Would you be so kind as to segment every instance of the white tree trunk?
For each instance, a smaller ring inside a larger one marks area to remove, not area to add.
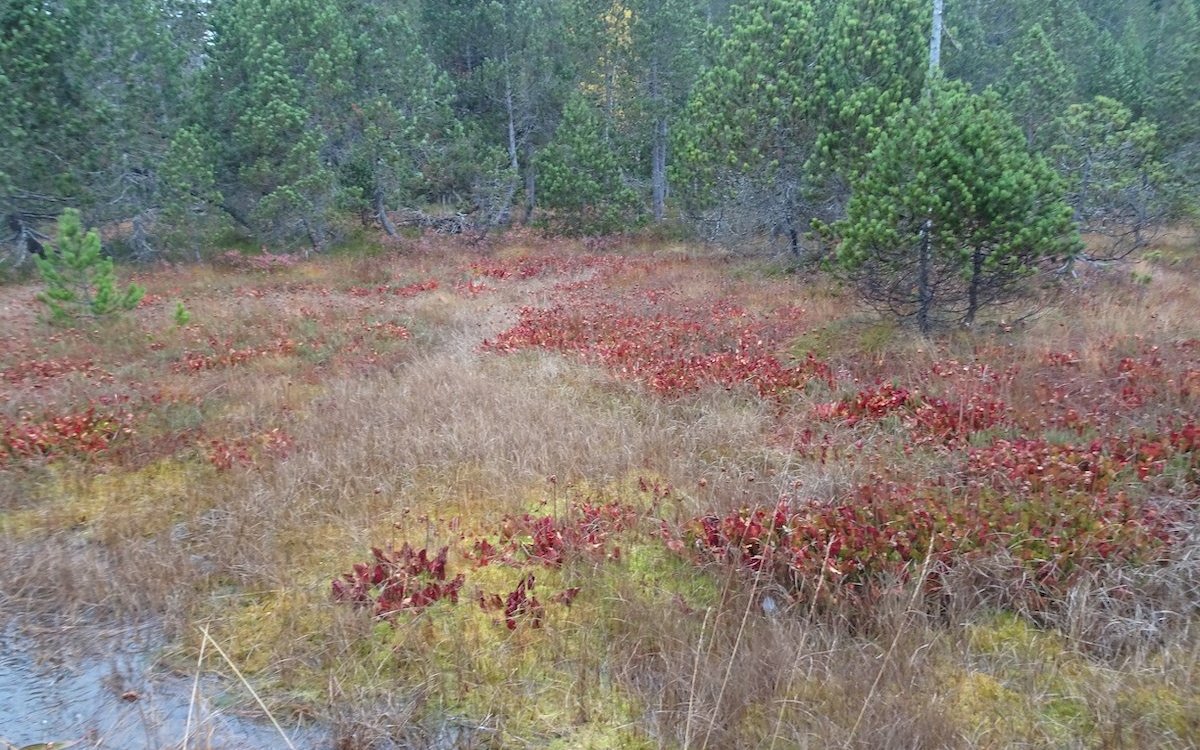
[[[666,210],[666,200],[668,188],[667,175],[667,154],[669,133],[667,119],[661,116],[654,122],[654,127],[652,147],[652,179],[653,209],[654,221],[659,222],[664,221]]]
[[[943,24],[944,0],[934,0],[933,5],[933,16],[930,40],[930,58],[929,63],[930,73],[932,74],[940,68],[941,44],[943,33]]]

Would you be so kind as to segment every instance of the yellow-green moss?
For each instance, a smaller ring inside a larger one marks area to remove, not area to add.
[[[118,529],[148,536],[162,532],[176,522],[180,513],[193,511],[197,496],[193,488],[211,481],[213,471],[208,467],[169,459],[156,462],[136,471],[114,471],[96,476],[83,476],[71,467],[51,467],[39,493],[39,501],[32,507],[0,516],[0,529],[10,534],[77,529],[97,536],[102,540]]]

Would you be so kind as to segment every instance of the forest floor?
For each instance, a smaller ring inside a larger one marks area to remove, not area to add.
[[[484,251],[432,241],[296,262],[279,255],[138,272],[147,298],[122,320],[70,329],[43,324],[33,284],[0,287],[0,621],[5,637],[64,656],[119,633],[145,633],[157,668],[182,680],[188,720],[146,747],[217,748],[207,715],[187,710],[219,681],[226,696],[215,711],[263,716],[248,687],[299,748],[307,724],[323,732],[317,748],[1190,748],[1200,746],[1200,255],[1195,234],[1173,234],[1134,268],[1086,269],[1057,302],[1030,319],[928,341],[867,314],[831,282],[681,246],[587,246],[515,235]],[[114,747],[100,727],[80,736],[27,738]],[[107,687],[133,705],[141,696],[114,678]],[[181,326],[173,314],[181,301],[191,318]]]

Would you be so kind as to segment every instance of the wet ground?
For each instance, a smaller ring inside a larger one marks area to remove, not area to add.
[[[281,719],[288,741],[260,714],[254,717],[245,713],[256,706],[242,686],[204,675],[197,685],[193,676],[170,673],[148,657],[157,649],[152,637],[138,632],[98,633],[84,629],[37,634],[11,627],[0,633],[0,750],[56,743],[50,746],[120,750],[270,750],[281,749],[312,750],[328,747],[328,738],[317,730],[286,725]]]

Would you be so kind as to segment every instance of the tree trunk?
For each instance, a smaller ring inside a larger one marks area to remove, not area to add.
[[[657,46],[654,46],[650,62],[649,81],[649,95],[651,110],[654,114],[652,129],[651,167],[652,175],[652,206],[654,222],[664,221],[667,184],[666,166],[668,139],[668,126],[662,92],[660,77],[660,66]]]
[[[972,257],[972,269],[968,291],[968,308],[963,320],[964,326],[969,327],[973,325],[976,314],[980,306],[979,294],[982,283],[982,275],[984,255],[982,250],[978,247],[973,250]]]
[[[933,0],[933,15],[930,39],[930,52],[929,67],[931,75],[937,72],[940,68],[941,47],[944,19],[944,0]]]
[[[135,259],[140,262],[144,262],[148,260],[153,256],[154,252],[147,235],[144,218],[142,214],[134,215],[132,222],[132,231],[130,243],[132,247]]]
[[[397,236],[397,229],[389,217],[383,190],[376,187],[374,199],[374,208],[377,219],[387,235],[391,237]]]
[[[932,322],[931,317],[933,297],[931,274],[932,256],[932,239],[933,223],[930,218],[923,222],[920,232],[918,255],[918,306],[917,315],[919,328],[923,335],[928,336],[932,330]]]
[[[242,212],[225,202],[221,202],[217,206],[235,221],[234,222],[243,228],[252,231],[252,227],[248,218]]]
[[[932,219],[926,219],[921,226],[918,265],[918,323],[922,334],[928,336],[932,329],[931,315],[933,300],[931,273],[932,260],[933,224]],[[944,0],[933,0],[933,10],[930,37],[929,54],[929,68],[925,88],[927,105],[932,106],[932,82],[940,71],[941,44],[943,33]]]
[[[664,221],[666,210],[666,199],[668,190],[667,171],[668,126],[666,116],[660,116],[655,120],[652,148],[652,196],[654,221],[659,222]]]
[[[497,206],[488,224],[495,225],[501,223],[502,218],[509,215],[517,189],[520,177],[514,105],[510,77],[506,72],[505,79],[505,102],[507,118],[507,143],[511,174],[508,189],[501,204]],[[507,69],[507,57],[505,63]]]
[[[312,253],[320,254],[322,247],[322,242],[320,238],[321,232],[307,219],[303,219],[302,223],[309,240]],[[305,257],[307,258],[310,254],[306,250]]]
[[[536,173],[534,167],[535,148],[531,140],[527,140],[526,147],[525,197],[525,207],[523,221],[524,224],[528,224],[531,219],[536,203]]]

